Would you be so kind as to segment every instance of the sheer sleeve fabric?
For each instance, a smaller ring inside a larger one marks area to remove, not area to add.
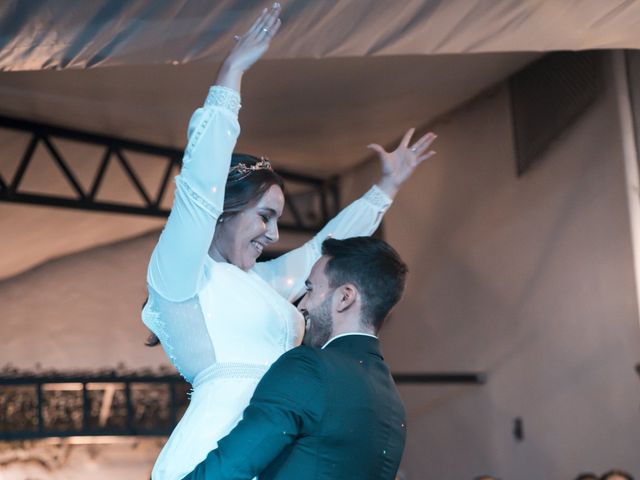
[[[309,241],[302,246],[287,253],[273,260],[256,264],[253,270],[275,289],[282,296],[290,301],[294,301],[304,293],[304,284],[315,262],[320,258],[322,242],[329,237],[341,239],[357,236],[368,236],[375,232],[381,221],[384,214],[393,201],[377,186],[373,186],[366,194],[343,209],[339,214],[326,224],[324,228]]]
[[[238,92],[225,87],[213,86],[210,91],[203,107],[196,110],[190,121],[188,132],[188,144],[184,155],[181,173],[176,178],[176,189],[172,210],[150,260],[147,276],[147,281],[152,290],[167,300],[178,302],[191,298],[202,288],[204,280],[204,266],[217,221],[223,208],[225,186],[232,154],[240,129],[237,118],[240,98]]]
[[[178,371],[189,383],[193,383],[198,373],[204,370],[216,361],[215,351],[208,335],[204,314],[197,297],[193,297],[183,302],[174,302],[166,300],[149,287],[149,296],[147,302],[142,311],[142,319],[145,325],[158,337],[165,352]]]

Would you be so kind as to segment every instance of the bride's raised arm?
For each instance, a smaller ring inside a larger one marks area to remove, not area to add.
[[[188,142],[185,150],[181,172],[176,179],[176,191],[173,205],[169,218],[151,257],[147,277],[148,286],[167,300],[178,301],[189,299],[198,293],[204,283],[204,265],[215,230],[217,221],[223,210],[225,189],[231,158],[240,130],[237,117],[240,106],[240,88],[243,75],[266,51],[272,38],[280,27],[280,5],[275,3],[271,9],[264,9],[259,17],[245,34],[239,37],[224,61],[203,105],[194,112],[188,127]]]
[[[428,149],[437,137],[431,131],[410,145],[415,128],[406,132],[398,147],[393,152],[387,152],[381,145],[373,144],[367,146],[377,152],[381,165],[382,173],[380,181],[361,197],[346,207],[323,227],[320,232],[302,246],[268,262],[257,263],[253,270],[270,284],[284,297],[291,301],[297,300],[304,292],[304,284],[314,263],[320,258],[322,242],[328,237],[342,239],[357,236],[367,236],[374,233],[402,184],[412,175],[418,165],[434,155],[435,151]]]

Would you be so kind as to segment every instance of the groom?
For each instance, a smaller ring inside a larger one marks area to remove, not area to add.
[[[383,241],[368,237],[357,237],[344,240],[327,239],[322,246],[322,257],[316,262],[306,283],[308,290],[298,306],[307,321],[304,345],[289,351],[273,364],[260,382],[240,422],[185,479],[194,480],[233,479],[250,479],[257,475],[263,480],[393,479],[398,468],[405,442],[405,412],[387,366],[383,360],[376,335],[389,312],[401,297],[407,268],[396,252]]]

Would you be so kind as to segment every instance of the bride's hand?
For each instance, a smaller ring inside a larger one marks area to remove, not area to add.
[[[436,152],[428,149],[437,137],[433,132],[427,133],[409,147],[409,144],[416,129],[412,128],[405,133],[405,134],[397,148],[393,152],[388,152],[381,146],[377,144],[368,145],[368,147],[377,153],[381,163],[382,171],[382,177],[378,185],[386,193],[393,198],[397,192],[401,184],[409,178],[419,164],[436,154]]]
[[[253,24],[245,34],[237,38],[237,42],[225,59],[224,64],[227,68],[243,72],[250,68],[267,50],[271,40],[280,28],[281,23],[279,16],[281,8],[280,4],[275,2],[270,9],[265,8]]]

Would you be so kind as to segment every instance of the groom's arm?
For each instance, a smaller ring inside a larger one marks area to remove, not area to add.
[[[227,436],[220,440],[217,449],[209,453],[206,459],[184,478],[190,480],[248,480],[258,475],[289,445],[299,436],[304,434],[321,420],[325,402],[324,374],[316,351],[308,347],[299,347],[284,354],[268,371],[258,385],[249,405],[245,410],[241,421]]]

